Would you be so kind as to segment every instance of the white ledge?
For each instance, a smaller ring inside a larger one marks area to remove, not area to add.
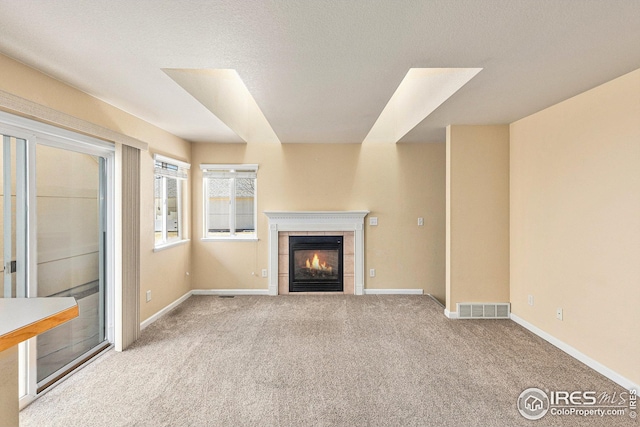
[[[256,242],[260,240],[255,236],[247,237],[221,236],[219,237],[208,237],[199,239],[203,242]]]
[[[184,244],[190,243],[190,239],[183,239],[181,240],[174,241],[167,243],[162,244],[154,247],[153,252],[158,252],[164,250]]]
[[[370,212],[367,210],[359,210],[357,211],[264,211],[264,214],[271,220],[281,221],[319,219],[325,222],[331,222],[335,220],[354,219],[362,219]]]
[[[44,332],[78,316],[80,310],[74,297],[55,297],[53,298],[0,298],[0,352]]]
[[[370,211],[265,211],[264,213],[269,219],[269,225],[277,224],[279,229],[286,225],[294,225],[294,228],[287,231],[298,231],[297,225],[313,226],[313,224],[332,225],[341,225],[347,230],[354,230],[357,224],[364,224],[364,218]],[[314,231],[314,229],[306,229],[309,231]]]

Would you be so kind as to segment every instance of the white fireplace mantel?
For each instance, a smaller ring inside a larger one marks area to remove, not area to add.
[[[278,295],[278,233],[290,231],[307,231],[311,232],[334,231],[354,231],[354,256],[355,268],[354,275],[356,295],[364,295],[364,218],[370,212],[364,209],[357,211],[264,211],[269,220],[269,295]]]

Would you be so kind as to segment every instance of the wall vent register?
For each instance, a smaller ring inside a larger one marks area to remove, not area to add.
[[[510,318],[510,303],[457,303],[458,314],[458,318],[475,319],[506,319]]]

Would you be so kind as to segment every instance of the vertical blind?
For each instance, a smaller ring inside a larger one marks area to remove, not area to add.
[[[122,329],[122,351],[138,339],[140,331],[140,299],[139,295],[140,285],[140,150],[127,146],[122,146]]]

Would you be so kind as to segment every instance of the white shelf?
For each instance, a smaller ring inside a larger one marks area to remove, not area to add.
[[[57,297],[53,298],[0,298],[0,352],[55,327],[78,316],[78,307],[74,297]]]

